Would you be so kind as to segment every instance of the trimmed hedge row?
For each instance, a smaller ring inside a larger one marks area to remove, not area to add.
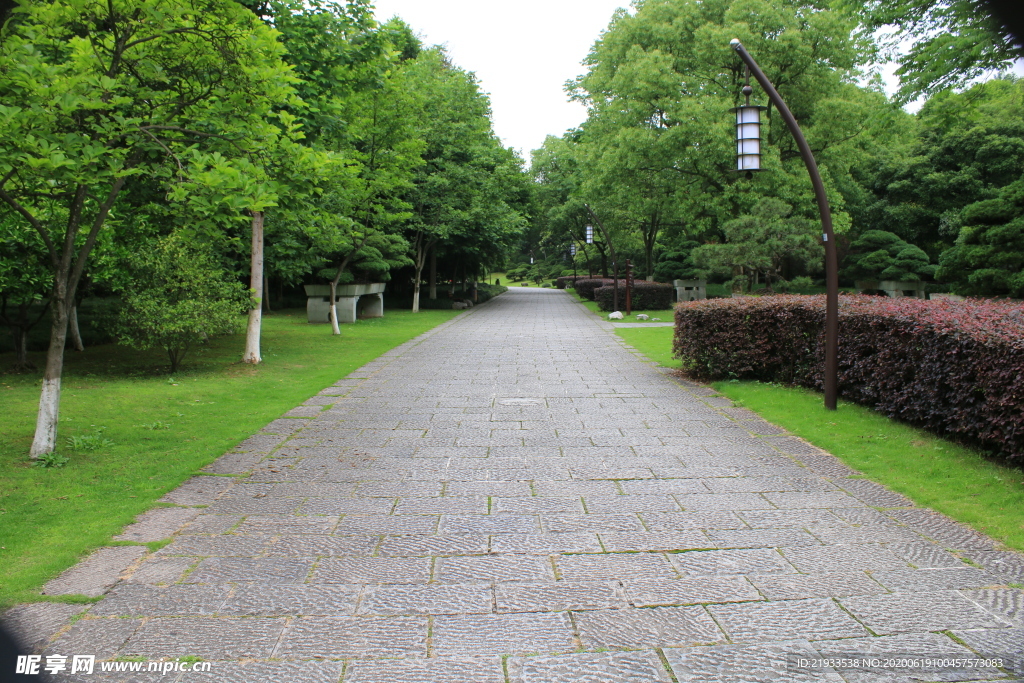
[[[575,275],[577,276],[561,276],[556,278],[555,282],[557,289],[565,289],[568,287],[573,287],[576,280],[587,279],[588,276]]]
[[[600,287],[613,284],[616,280],[609,278],[578,278],[575,283],[575,289],[578,295],[591,301],[595,301],[595,290]],[[619,280],[620,287],[624,287],[625,281]]]
[[[1012,460],[1024,460],[1024,304],[1006,301],[970,300],[959,302],[843,295],[840,299],[839,392],[843,398],[870,406],[884,414],[944,435],[972,442]],[[773,296],[678,303],[673,350],[688,371],[703,379],[745,378],[790,383],[822,390],[824,365],[824,296]]]
[[[662,310],[672,308],[675,296],[675,291],[673,286],[669,284],[634,280],[631,290],[631,310]],[[604,286],[595,290],[595,299],[598,303],[601,310],[608,311],[616,310],[614,306],[614,286]],[[626,298],[625,283],[620,280],[619,289],[619,308],[624,310]]]

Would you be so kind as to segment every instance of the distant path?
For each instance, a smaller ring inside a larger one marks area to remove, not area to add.
[[[192,656],[211,662],[211,674],[98,674],[60,680],[401,683],[776,681],[907,681],[878,671],[792,668],[786,658],[848,655],[973,657],[1024,652],[1024,593],[1005,584],[1024,581],[1024,565],[982,536],[861,478],[838,461],[698,385],[680,384],[642,359],[563,291],[516,287],[374,361],[300,406],[210,467],[221,474],[255,470],[249,478],[196,477],[166,499],[187,507],[154,512],[125,536],[141,540],[161,538],[182,526],[171,544],[135,563],[133,571],[45,650],[50,653],[149,658]],[[137,560],[144,548],[105,550],[48,587],[53,593],[103,586],[103,570]],[[82,606],[46,605],[14,613],[46,637]],[[957,680],[993,678],[983,671]]]

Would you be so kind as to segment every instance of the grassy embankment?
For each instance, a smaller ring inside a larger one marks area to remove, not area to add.
[[[166,358],[159,352],[139,353],[109,344],[67,354],[59,434],[60,452],[71,460],[63,469],[44,469],[31,466],[27,459],[39,393],[39,375],[0,374],[0,553],[0,608],[13,603],[44,599],[38,592],[42,584],[115,535],[138,514],[152,507],[157,499],[243,439],[310,396],[388,350],[457,315],[459,311],[387,311],[385,317],[342,326],[342,336],[331,336],[329,326],[307,324],[304,310],[289,310],[264,316],[262,365],[255,367],[237,362],[244,344],[242,334],[216,339],[185,361],[185,368],[172,377],[166,374]],[[85,446],[103,444],[94,450],[70,450],[68,440],[74,437]],[[0,367],[11,366],[14,354],[0,354]],[[42,366],[41,352],[31,359]]]
[[[989,459],[982,453],[890,419],[863,406],[841,401],[836,412],[825,411],[820,394],[805,389],[753,382],[716,382],[713,387],[738,405],[751,409],[766,419],[834,454],[867,477],[909,497],[919,505],[932,508],[989,535],[1012,548],[1024,551],[1024,471]],[[650,359],[666,367],[680,368],[680,362],[671,357],[673,327],[652,327],[648,328],[620,328],[615,330],[624,340]]]

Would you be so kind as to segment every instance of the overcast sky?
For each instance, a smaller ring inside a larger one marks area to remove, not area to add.
[[[453,61],[463,69],[474,72],[491,99],[494,129],[505,145],[518,149],[529,162],[529,151],[539,148],[548,134],[558,136],[584,121],[586,114],[583,106],[568,102],[563,86],[565,82],[584,72],[581,63],[617,8],[628,6],[628,0],[517,0],[513,2],[490,2],[486,0],[375,0],[375,17],[382,23],[396,15],[402,18],[429,44],[445,44]]]

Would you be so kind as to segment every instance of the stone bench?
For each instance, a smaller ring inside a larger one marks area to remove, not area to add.
[[[706,280],[702,279],[696,280],[674,280],[673,283],[676,293],[676,301],[679,302],[701,300],[706,300]]]
[[[336,288],[338,323],[353,323],[358,318],[372,318],[383,317],[383,294],[386,283],[372,283],[368,284],[356,284],[340,285]],[[304,285],[307,296],[307,320],[311,323],[330,323],[330,300],[331,290],[330,285]]]
[[[922,299],[928,298],[925,289],[924,283],[919,281],[857,281],[854,286],[858,291],[863,292],[872,290],[885,292],[887,296],[894,298],[910,297]]]

